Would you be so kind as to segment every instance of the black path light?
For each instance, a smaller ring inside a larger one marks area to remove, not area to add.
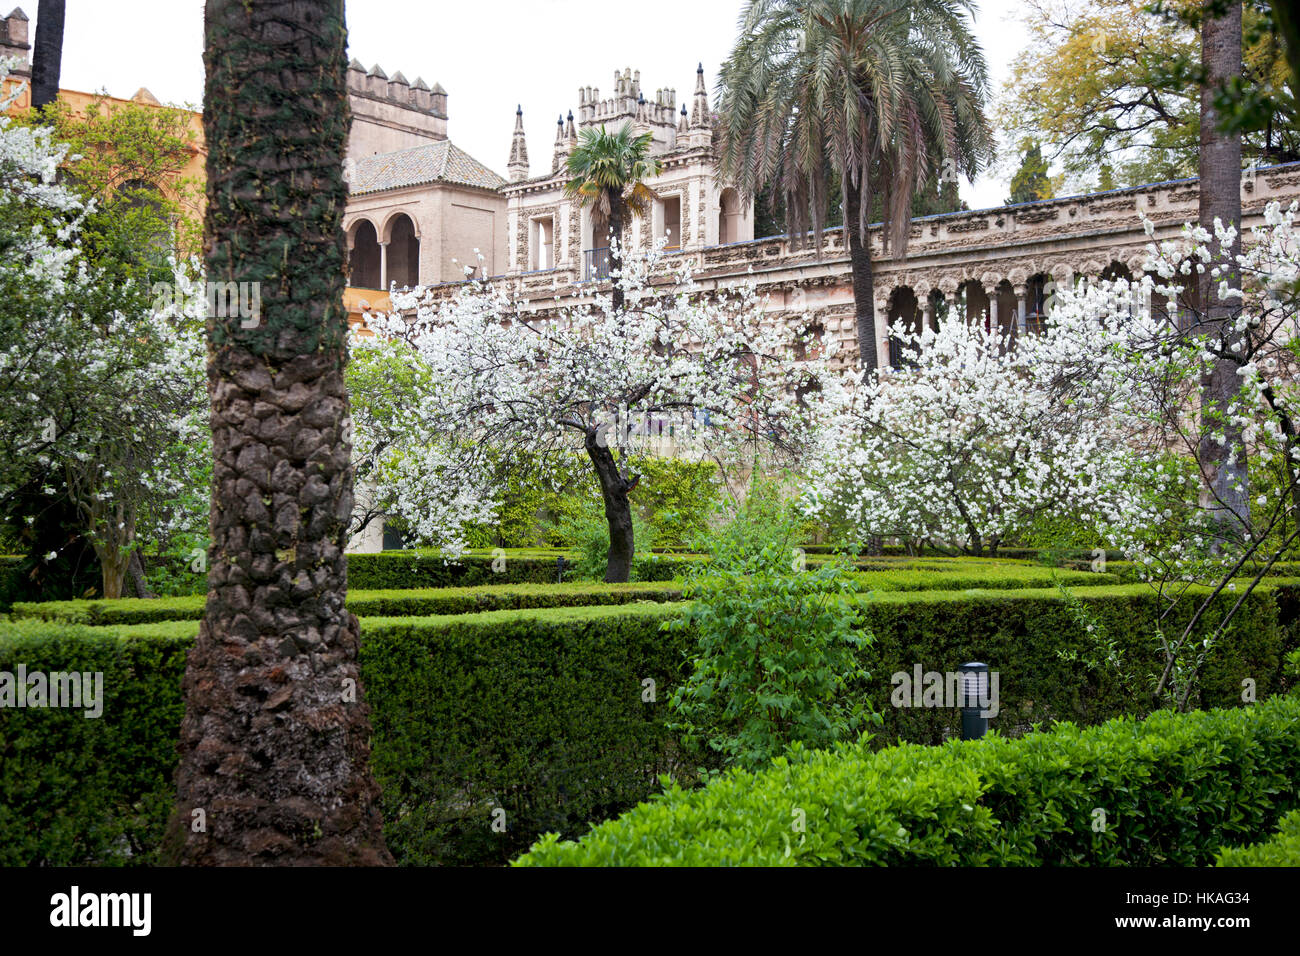
[[[981,705],[980,701],[989,701],[989,669],[987,664],[976,662],[968,662],[960,667],[958,671],[962,694],[961,736],[963,740],[972,740],[982,738],[988,730],[988,718],[981,715],[985,708]]]

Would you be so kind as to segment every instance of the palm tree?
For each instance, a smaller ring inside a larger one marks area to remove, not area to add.
[[[906,251],[912,197],[918,185],[934,175],[953,183],[959,173],[972,176],[991,154],[991,135],[982,109],[988,83],[984,59],[966,18],[972,7],[964,0],[750,0],[740,18],[740,38],[721,72],[718,173],[737,184],[747,201],[770,185],[784,193],[791,242],[798,245],[810,228],[819,256],[831,182],[838,181],[851,262],[861,365],[868,374],[877,364],[871,248],[868,239],[869,211],[877,199],[882,210],[884,248],[901,257]]]
[[[1199,222],[1213,234],[1215,219],[1241,229],[1241,135],[1221,131],[1224,118],[1215,101],[1242,72],[1242,8],[1239,0],[1209,0],[1201,24],[1203,82],[1200,97],[1199,188]],[[1213,508],[1223,533],[1233,537],[1240,536],[1249,517],[1246,451],[1240,427],[1231,422],[1229,408],[1240,386],[1239,363],[1232,359],[1231,341],[1225,341],[1225,356],[1215,362],[1202,396],[1203,422],[1199,453]],[[1201,278],[1199,293],[1208,330],[1215,337],[1229,330],[1239,306],[1218,296],[1220,278],[1239,288],[1239,273],[1233,266],[1241,245],[1239,237],[1231,246],[1220,249],[1215,264],[1227,268],[1222,276],[1212,277],[1209,268]]]
[[[38,110],[57,100],[60,84],[62,50],[65,19],[65,0],[39,0],[37,24],[32,63],[32,106]]]
[[[353,496],[346,367],[345,255],[343,158],[349,129],[343,0],[207,0],[205,19],[207,190],[205,237],[207,278],[220,283],[260,283],[261,314],[208,317],[209,375],[214,463],[207,606],[184,680],[186,710],[181,729],[177,808],[168,832],[165,859],[195,864],[371,864],[392,862],[382,840],[377,788],[369,772],[370,724],[357,686],[358,623],[344,608],[348,571],[344,549]]]
[[[612,287],[613,309],[620,312],[624,304],[624,291],[621,284],[623,231],[626,210],[643,219],[648,214],[655,194],[643,181],[661,173],[661,163],[650,155],[652,133],[635,134],[629,122],[614,133],[609,133],[604,126],[582,129],[578,144],[567,159],[566,169],[571,178],[564,187],[566,196],[577,199],[582,206],[592,205],[608,225],[611,236],[610,265],[614,279]]]

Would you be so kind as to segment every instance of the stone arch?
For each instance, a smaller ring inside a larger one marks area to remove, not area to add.
[[[349,227],[348,242],[350,251],[349,264],[349,284],[354,287],[380,290],[382,283],[382,255],[378,240],[378,233],[373,223],[365,217],[360,217]]]
[[[419,285],[420,240],[416,224],[408,214],[399,211],[390,216],[384,227],[386,243],[383,251],[387,261],[386,275],[388,284],[395,284],[399,288],[407,288]]]
[[[1051,307],[1051,299],[1057,286],[1056,277],[1051,273],[1040,272],[1032,275],[1026,280],[1026,304],[1025,331],[1033,333],[1041,333],[1045,328],[1045,321]]]
[[[1006,339],[1008,343],[1013,342],[1019,330],[1019,305],[1013,284],[1008,278],[995,283],[992,298],[992,315],[1001,333]]]
[[[892,327],[896,322],[901,323],[906,331],[918,334],[923,328],[924,314],[914,291],[908,286],[899,286],[892,290],[887,306],[888,312],[887,321],[891,330],[888,347],[888,357],[889,365],[894,368],[904,368],[915,364],[915,356],[910,354],[902,339],[892,334]]]
[[[719,194],[719,212],[718,245],[725,245],[739,241],[741,212],[739,194],[735,188],[727,187]]]
[[[1133,275],[1127,264],[1118,260],[1112,260],[1105,268],[1100,271],[1100,277],[1104,280],[1109,280],[1122,279],[1132,281]]]

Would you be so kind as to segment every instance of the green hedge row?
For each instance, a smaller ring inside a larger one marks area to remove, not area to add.
[[[187,653],[197,630],[190,622],[179,622],[185,633],[162,637],[31,621],[0,625],[0,671],[15,674],[20,664],[32,671],[103,673],[102,715],[92,720],[76,709],[5,709],[0,720],[0,866],[155,863],[162,828],[174,799],[172,776],[183,703],[179,689]]]
[[[1058,569],[1024,564],[972,564],[968,567],[959,566],[932,568],[921,567],[860,571],[855,577],[861,584],[872,590],[896,591],[998,589],[1039,588],[1053,586],[1056,581],[1067,587],[1100,585],[1121,583],[1121,578],[1107,574],[1098,574],[1083,570]]]
[[[1300,867],[1300,810],[1295,810],[1283,817],[1279,823],[1278,831],[1270,840],[1244,847],[1224,849],[1217,858],[1216,865],[1223,867]]]
[[[1196,866],[1211,863],[1217,850],[1274,827],[1280,815],[1300,804],[1295,782],[1300,773],[1300,699],[1282,696],[1248,709],[1156,714],[1141,722],[1125,717],[1086,730],[1072,725],[1016,739],[996,737],[929,748],[909,744],[875,753],[864,743],[830,752],[793,750],[763,773],[731,772],[692,792],[673,789],[615,820],[596,826],[575,844],[548,834],[516,863],[529,866],[562,865],[989,865]]]
[[[688,774],[664,722],[667,694],[685,675],[684,643],[659,633],[658,623],[677,611],[671,604],[490,612],[458,617],[362,619],[361,671],[374,726],[372,765],[383,791],[382,806],[389,846],[402,864],[506,862],[548,830],[574,833],[649,796],[660,773]],[[6,710],[0,724],[0,865],[152,864],[171,803],[176,739],[183,708],[179,685],[196,628],[191,620],[96,628],[55,622],[23,621],[0,626],[0,671],[104,672],[103,716],[89,720],[79,711],[52,709]],[[505,832],[492,829],[497,808],[505,811]]]
[[[374,767],[384,789],[384,815],[391,848],[402,862],[501,862],[513,858],[546,830],[576,837],[589,822],[609,816],[654,794],[661,771],[688,777],[700,758],[681,754],[668,728],[667,696],[686,674],[690,635],[661,633],[660,624],[678,609],[669,603],[510,611],[432,618],[362,618],[361,665],[374,720]],[[185,652],[196,634],[193,620],[94,628],[33,620],[0,625],[0,670],[105,671],[108,702],[98,721],[56,710],[7,710],[0,734],[0,864],[149,861],[168,806]],[[1149,702],[1126,698],[1104,675],[1079,670],[1056,652],[1085,649],[1084,634],[1055,591],[880,592],[864,607],[877,641],[863,656],[873,681],[856,689],[885,714],[875,747],[905,739],[930,744],[953,734],[960,717],[951,709],[890,707],[892,672],[944,671],[978,658],[999,670],[1002,713],[992,724],[1007,734],[1055,717],[1091,724],[1124,713],[1146,714]],[[1295,636],[1278,622],[1279,599],[1294,592],[1269,589],[1255,594],[1241,613],[1241,630],[1212,654],[1205,671],[1206,703],[1239,703],[1241,675],[1256,676],[1260,698],[1282,687],[1279,659]],[[1135,654],[1152,652],[1144,631],[1155,612],[1155,600],[1142,585],[1078,589],[1097,618],[1138,632],[1124,643]],[[506,833],[491,828],[497,808],[505,811]],[[654,701],[642,701],[647,679],[654,682]]]
[[[563,581],[573,582],[573,554],[565,549],[504,549],[504,564],[489,550],[473,551],[453,561],[432,550],[410,550],[348,555],[349,585],[354,590],[368,590],[465,587],[499,584],[557,583],[559,570],[556,559],[564,557],[567,564]],[[696,555],[639,554],[634,562],[633,577],[637,582],[666,581],[678,576],[685,565],[700,560]],[[167,576],[188,595],[205,594],[207,575],[190,571],[189,556],[150,557],[150,566],[165,565]]]
[[[481,611],[552,607],[629,604],[642,601],[669,602],[682,599],[681,587],[668,581],[637,584],[503,584],[484,587],[370,591],[354,590],[349,593],[347,607],[359,617],[457,615]],[[148,600],[126,599],[111,601],[70,601],[14,604],[11,615],[18,619],[56,620],[93,626],[177,620],[200,620],[207,598],[203,595]]]
[[[1090,669],[1070,659],[1070,655],[1096,656],[1084,628],[1055,588],[960,592],[878,592],[866,600],[865,615],[877,641],[864,655],[864,665],[874,680],[864,693],[885,712],[882,733],[886,738],[934,744],[958,733],[961,718],[954,710],[929,707],[894,708],[888,705],[889,682],[894,674],[913,674],[918,663],[924,672],[949,672],[968,661],[982,661],[999,674],[1000,712],[994,724],[1005,732],[1021,732],[1036,723],[1059,720],[1093,723],[1123,714],[1145,715],[1153,706],[1148,694],[1135,691],[1108,668]],[[1243,680],[1252,679],[1258,699],[1286,688],[1283,655],[1300,644],[1296,588],[1289,585],[1256,589],[1238,611],[1228,636],[1210,651],[1201,672],[1201,707],[1226,707],[1242,704]],[[1090,615],[1110,634],[1129,670],[1142,674],[1159,673],[1164,664],[1155,643],[1155,631],[1162,608],[1147,585],[1133,585],[1071,588],[1071,593],[1084,601]],[[1179,634],[1194,610],[1189,600],[1164,619],[1165,633]],[[1217,598],[1208,617],[1225,612],[1237,598],[1226,593]]]

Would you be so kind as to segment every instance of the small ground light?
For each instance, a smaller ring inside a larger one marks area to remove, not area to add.
[[[988,728],[988,718],[980,715],[983,709],[979,702],[988,699],[989,680],[988,675],[988,665],[978,662],[969,662],[961,666],[958,671],[963,691],[961,727],[961,736],[963,740],[979,739],[984,736]]]

